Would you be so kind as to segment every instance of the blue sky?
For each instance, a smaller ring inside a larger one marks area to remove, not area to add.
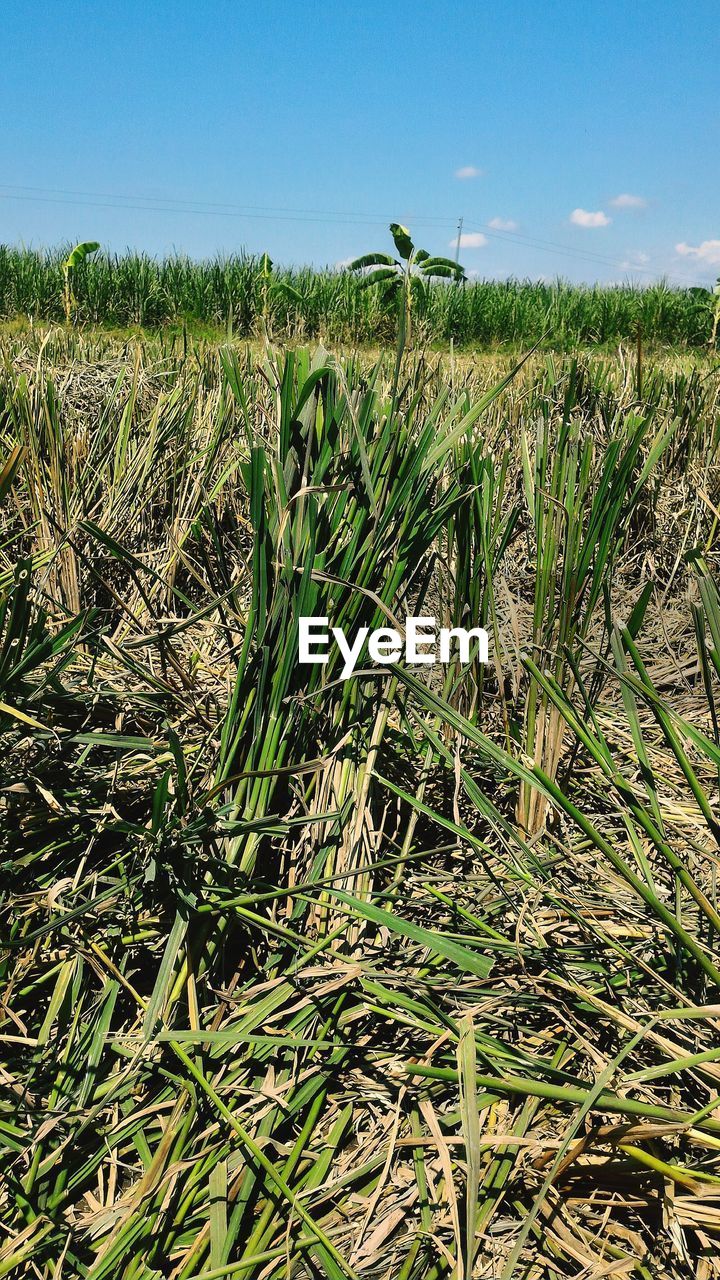
[[[682,283],[707,283],[720,274],[720,26],[715,0],[681,6],[677,0],[555,0],[507,0],[501,3],[309,3],[209,0],[19,3],[9,0],[3,12],[0,88],[0,241],[44,246],[93,237],[110,249],[139,248],[154,254],[177,250],[197,256],[241,250],[266,251],[278,262],[334,264],[371,248],[388,248],[387,222],[394,219],[408,223],[417,241],[434,252],[448,252],[460,215],[465,221],[461,262],[478,275],[645,281],[664,274]]]

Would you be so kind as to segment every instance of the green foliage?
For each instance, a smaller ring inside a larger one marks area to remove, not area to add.
[[[74,271],[85,261],[89,254],[93,253],[100,248],[99,242],[88,241],[76,244],[62,263],[64,282],[64,301],[66,322],[70,323],[75,298],[72,289],[72,280]]]
[[[407,261],[412,257],[415,251],[414,246],[407,228],[397,223],[391,223],[389,228],[396,248],[401,257]]]
[[[431,257],[425,249],[416,249],[407,228],[397,223],[392,223],[389,228],[401,261],[380,253],[372,253],[364,255],[350,263],[349,270],[353,272],[361,272],[360,287],[366,288],[381,284],[385,286],[382,294],[386,300],[398,299],[398,351],[401,355],[406,342],[410,340],[413,300],[416,294],[432,281],[445,278],[454,280],[456,284],[466,280],[464,269],[450,259]]]
[[[63,267],[66,271],[75,268],[83,262],[89,254],[94,252],[100,248],[99,242],[94,241],[80,242],[72,249],[63,263]]]
[[[647,359],[640,398],[626,355],[404,361],[398,381],[391,352],[375,363],[314,350],[207,346],[168,332],[134,343],[65,326],[4,339],[0,373],[0,899],[0,1164],[0,1276],[197,1280],[237,1276],[436,1280],[452,1274],[537,1275],[539,1280],[603,1271],[686,1280],[690,1260],[714,1275],[720,1140],[717,1026],[720,920],[715,891],[720,765],[720,394],[710,359]],[[492,663],[364,670],[342,682],[337,664],[297,665],[298,618],[313,613],[348,631],[391,623],[411,612],[490,630]],[[138,307],[162,306],[157,263],[122,280]],[[204,306],[224,287],[178,265],[174,284]],[[277,276],[268,257],[241,276],[259,306]],[[101,287],[107,260],[86,260],[83,288]],[[268,296],[271,324],[286,303]]]
[[[712,308],[699,305],[692,291],[662,284],[599,286],[572,285],[559,279],[553,282],[468,280],[460,290],[448,287],[450,275],[415,287],[413,309],[416,332],[426,342],[470,348],[504,345],[528,348],[544,333],[546,346],[568,351],[580,345],[608,345],[635,340],[639,329],[646,345],[714,346]],[[91,255],[75,270],[73,313],[81,323],[120,328],[139,326],[151,328],[195,323],[243,338],[262,330],[264,290],[270,281],[261,259],[242,255],[197,262],[177,256],[159,260],[140,254],[110,255]],[[356,260],[357,271],[272,268],[272,282],[288,287],[268,297],[268,318],[277,339],[318,338],[337,342],[377,344],[394,338],[397,320],[397,297],[366,286],[365,269],[374,266],[392,267],[397,260],[389,254],[369,254]],[[0,246],[0,317],[26,316],[51,321],[64,319],[63,268],[65,250],[44,252]]]

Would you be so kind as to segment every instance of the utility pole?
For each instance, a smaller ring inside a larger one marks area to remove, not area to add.
[[[461,215],[458,222],[457,234],[456,251],[455,258],[456,264],[459,264],[459,259],[463,222],[463,218]]]

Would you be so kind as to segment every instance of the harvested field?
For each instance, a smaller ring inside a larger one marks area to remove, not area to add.
[[[720,381],[714,356],[660,354],[639,365],[634,344],[608,354],[459,357],[406,353],[396,382],[392,362],[320,347],[134,339],[43,326],[0,338],[0,1081],[0,1276],[207,1280],[224,1277],[391,1280],[720,1276],[720,912],[717,889],[720,789]],[[376,627],[424,608],[450,627],[481,625],[491,633],[490,662],[423,669],[401,663],[340,679],[337,664],[297,665],[298,617],[325,615],[344,628]]]

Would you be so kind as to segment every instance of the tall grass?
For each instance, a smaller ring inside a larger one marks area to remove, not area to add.
[[[313,351],[123,342],[62,329],[6,339],[0,374],[0,857],[1,1276],[198,1280],[238,1277],[438,1277],[718,1274],[720,923],[716,892],[720,677],[718,381],[712,368],[648,362],[639,397],[637,371],[618,358],[405,362],[397,389],[390,355],[375,363]],[[303,669],[295,662],[298,616],[319,613],[350,630],[416,611],[489,627],[493,662],[424,673],[401,664],[340,680],[338,665]]]
[[[393,338],[398,310],[379,288],[364,289],[358,276],[343,270],[285,269],[273,274],[278,287],[269,292],[264,259],[240,255],[201,261],[178,257],[159,259],[129,252],[124,255],[98,255],[74,269],[75,322],[120,327],[196,323],[245,337],[264,331],[268,322],[276,338],[376,344]],[[641,339],[647,343],[714,347],[711,295],[700,290],[676,288],[663,283],[647,285],[577,286],[559,280],[549,283],[512,279],[505,281],[479,280],[461,285],[426,284],[418,292],[413,309],[417,340],[470,347],[505,344],[530,346],[541,333],[558,349],[571,349],[580,344],[608,344]],[[59,321],[63,316],[63,249],[45,252],[0,246],[0,316]]]

